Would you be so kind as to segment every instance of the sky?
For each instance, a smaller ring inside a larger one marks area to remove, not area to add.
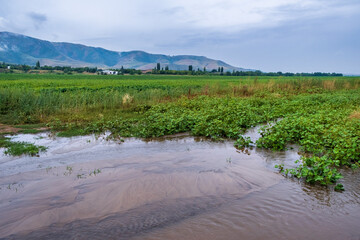
[[[224,61],[234,66],[275,72],[339,72],[349,74],[360,74],[360,0],[151,0],[101,0],[0,0],[0,31],[7,31],[51,41],[77,43],[119,51],[141,50],[152,53],[159,53],[169,55],[199,55]]]

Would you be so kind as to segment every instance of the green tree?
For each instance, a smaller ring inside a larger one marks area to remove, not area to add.
[[[193,71],[193,66],[191,65],[189,65],[188,69],[189,71]]]
[[[40,67],[40,62],[38,60],[36,63],[36,68],[39,69],[40,69],[41,65]]]
[[[167,67],[166,65],[165,70],[168,71],[169,69],[168,65]]]
[[[161,67],[160,68],[160,63],[157,63],[157,69],[156,67],[157,71],[160,71]]]

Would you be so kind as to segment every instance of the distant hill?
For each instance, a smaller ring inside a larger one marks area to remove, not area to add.
[[[162,67],[168,66],[172,70],[187,70],[189,65],[192,65],[195,70],[198,68],[203,69],[205,66],[207,70],[218,69],[218,67],[223,67],[225,71],[245,71],[252,70],[232,66],[222,61],[210,59],[203,56],[184,55],[172,56],[157,54],[152,54],[141,51],[120,52],[112,51],[101,48],[91,47],[79,44],[56,42],[51,42],[30,37],[23,35],[7,32],[0,32],[0,61],[8,63],[34,65],[38,60],[43,65],[56,66],[89,67],[110,68],[134,68],[143,70],[155,68],[156,63],[160,63]]]

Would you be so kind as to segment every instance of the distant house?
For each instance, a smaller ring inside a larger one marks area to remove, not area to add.
[[[105,70],[104,69],[103,74],[108,75],[117,75],[118,73],[118,71]]]
[[[7,69],[10,70],[11,68],[11,66],[7,66]]]

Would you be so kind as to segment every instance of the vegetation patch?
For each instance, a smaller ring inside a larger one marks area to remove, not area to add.
[[[239,137],[234,144],[235,147],[239,149],[243,149],[251,146],[252,143],[253,145],[253,143],[250,138],[251,137],[247,137],[239,136]]]
[[[11,142],[10,139],[4,137],[0,137],[0,146],[1,148],[5,148],[4,154],[14,156],[19,156],[23,155],[36,156],[41,152],[46,152],[47,148],[43,146],[38,146],[31,143],[25,142]]]
[[[57,133],[56,135],[59,137],[68,137],[79,136],[83,136],[89,134],[89,132],[85,131],[86,130],[79,128],[75,128],[77,129],[68,129]]]

